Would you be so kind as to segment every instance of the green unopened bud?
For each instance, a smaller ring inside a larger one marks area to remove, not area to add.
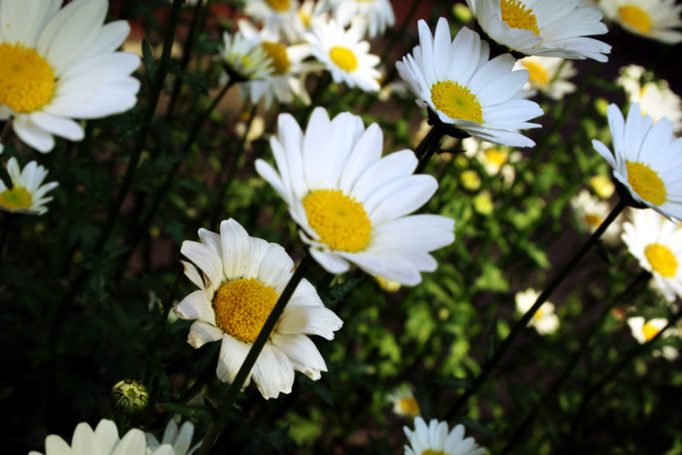
[[[129,379],[123,379],[114,385],[111,392],[112,401],[117,410],[127,414],[135,414],[143,411],[147,407],[149,400],[149,393],[146,387],[141,383],[135,380]]]
[[[473,17],[472,11],[464,4],[458,3],[453,8],[453,14],[459,21],[463,23],[467,23],[471,21]]]
[[[595,102],[594,103],[596,109],[599,114],[605,117],[607,116],[609,103],[606,99],[602,98],[597,98]]]
[[[471,191],[475,191],[479,189],[481,185],[481,180],[478,174],[473,170],[468,170],[461,173],[460,177],[460,181],[462,185],[466,190]]]
[[[477,212],[483,215],[490,215],[493,211],[494,207],[492,199],[490,193],[485,191],[475,196],[473,200],[474,208]]]

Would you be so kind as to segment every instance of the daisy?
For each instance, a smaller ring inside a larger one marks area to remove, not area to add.
[[[530,97],[535,96],[538,91],[549,98],[555,100],[560,100],[567,94],[574,92],[576,88],[574,84],[567,80],[577,74],[577,73],[571,61],[553,57],[530,56],[519,60],[515,66],[515,69],[524,69],[528,71],[529,75],[529,82],[524,86],[525,96]]]
[[[555,307],[553,303],[549,302],[544,302],[528,323],[528,325],[533,327],[540,335],[550,335],[556,332],[560,324],[558,317],[555,313]],[[517,293],[515,297],[517,311],[524,315],[534,305],[540,295],[537,290],[530,288]]]
[[[607,62],[606,54],[610,53],[611,46],[587,36],[605,34],[609,30],[601,21],[603,16],[598,8],[584,4],[579,0],[467,0],[467,3],[474,13],[481,28],[491,39],[512,50],[528,55],[539,55],[575,59],[591,58],[601,62]]]
[[[427,426],[425,421],[420,417],[415,417],[414,422],[415,429],[411,430],[406,427],[402,428],[409,442],[409,446],[405,446],[404,455],[444,454],[442,455],[484,455],[485,449],[478,446],[472,437],[464,438],[465,429],[461,424],[456,426],[450,431],[446,422],[440,422],[433,418]]]
[[[80,455],[84,454],[91,455],[174,455],[173,446],[166,444],[157,447],[152,451],[147,446],[144,433],[138,429],[131,429],[120,439],[117,428],[113,421],[102,419],[94,430],[86,423],[78,424],[73,435],[71,446],[60,437],[55,435],[49,435],[45,441],[45,455]],[[28,455],[42,455],[42,453],[32,450]]]
[[[217,377],[223,381],[232,382],[262,327],[293,273],[294,263],[281,246],[251,236],[233,219],[222,221],[219,234],[203,229],[199,230],[200,242],[184,241],[180,251],[195,264],[183,261],[186,276],[200,288],[183,299],[174,309],[178,317],[195,321],[191,327],[187,342],[196,349],[208,342],[222,340],[217,369]],[[245,384],[252,378],[264,398],[277,398],[280,393],[290,393],[294,380],[294,370],[301,371],[314,381],[320,379],[322,371],[327,371],[326,365],[318,350],[307,335],[318,335],[330,340],[343,323],[331,310],[324,307],[313,286],[305,278],[298,286],[258,358]]]
[[[415,417],[420,415],[420,407],[411,389],[406,383],[401,386],[396,388],[388,397],[393,406],[393,410],[395,414],[405,417]]]
[[[682,170],[682,140],[676,138],[672,133],[672,123],[664,117],[654,124],[650,116],[642,115],[638,103],[632,103],[626,121],[618,107],[612,104],[608,109],[608,117],[614,150],[614,154],[599,140],[592,140],[593,147],[612,167],[615,178],[624,185],[635,200],[650,207],[666,216],[678,219],[682,218],[682,181],[679,177]]]
[[[240,77],[247,80],[262,80],[268,77],[273,71],[273,61],[265,50],[258,41],[246,38],[240,29],[233,35],[226,33],[223,34],[223,45],[220,54],[223,61],[229,68],[228,72],[235,73]]]
[[[309,245],[312,256],[328,271],[335,274],[347,272],[351,262],[370,274],[406,285],[415,285],[421,282],[420,272],[435,270],[438,262],[428,253],[454,242],[454,220],[438,215],[408,215],[425,204],[437,190],[438,182],[430,175],[412,175],[419,161],[411,150],[402,150],[382,158],[383,136],[380,127],[373,123],[366,130],[360,117],[345,112],[330,120],[325,109],[315,108],[304,133],[290,114],[280,114],[278,121],[278,134],[272,137],[270,142],[275,159],[277,170],[263,160],[256,161],[256,170],[279,194],[289,206],[289,212],[300,228],[303,241]]]
[[[305,41],[305,34],[312,32],[315,25],[322,22],[325,23],[329,21],[329,13],[327,12],[323,1],[316,2],[315,0],[306,0],[300,5],[294,27],[296,38],[292,41],[297,42]]]
[[[327,2],[333,13],[334,18],[342,27],[351,24],[355,24],[363,35],[367,34],[370,39],[374,38],[384,33],[387,28],[395,25],[395,15],[390,0],[328,0]]]
[[[520,161],[523,157],[519,152],[487,142],[478,140],[474,138],[467,138],[462,141],[465,156],[469,158],[476,158],[481,164],[488,175],[492,176],[501,175],[507,185],[512,183],[515,177],[515,170],[512,164]]]
[[[591,195],[588,190],[583,190],[570,201],[572,207],[579,225],[583,230],[592,233],[597,230],[610,213],[611,209],[608,203],[600,200]],[[620,236],[620,232],[621,228],[617,221],[613,221],[601,237],[607,243],[613,244],[617,242]]]
[[[628,31],[635,34],[669,44],[675,44],[682,41],[682,33],[674,28],[681,27],[680,13],[682,9],[682,5],[676,5],[675,0],[601,0],[599,4],[605,15]]]
[[[278,33],[283,32],[288,39],[293,40],[297,39],[297,27],[300,20],[298,16],[299,10],[299,0],[247,0],[245,10],[246,14],[263,23],[264,28],[271,30]]]
[[[633,336],[640,345],[650,341],[667,325],[668,321],[664,318],[655,318],[648,320],[640,316],[628,318],[627,322]],[[676,359],[679,354],[678,350],[672,346],[665,346],[660,350],[653,351],[654,356],[662,356],[671,361]],[[669,329],[661,336],[666,337],[675,335],[676,329]]]
[[[193,446],[191,444],[194,432],[194,425],[189,421],[185,421],[179,428],[175,419],[171,419],[165,428],[161,443],[152,433],[145,433],[147,444],[150,449],[155,449],[162,445],[172,445],[174,455],[192,455],[201,446],[201,441]]]
[[[21,170],[16,159],[13,157],[7,161],[7,170],[11,180],[12,187],[8,189],[0,178],[0,210],[15,213],[19,213],[37,215],[41,215],[47,212],[46,204],[54,198],[45,196],[47,193],[58,186],[57,182],[42,183],[49,172],[34,161],[30,162]]]
[[[671,302],[682,295],[682,231],[672,222],[655,212],[647,210],[632,210],[631,215],[631,222],[625,222],[623,226],[623,233],[622,238],[631,254],[638,260],[641,267],[652,273],[656,287],[660,290],[667,300]]]
[[[314,25],[311,33],[306,34],[306,40],[310,43],[313,56],[322,63],[331,74],[334,83],[344,83],[352,88],[357,87],[366,92],[378,92],[380,88],[379,79],[382,75],[376,68],[380,61],[379,57],[369,53],[370,46],[367,41],[362,40],[362,35],[359,29],[352,25],[347,31],[335,21],[321,22]]]
[[[54,135],[74,141],[83,140],[84,132],[80,124],[73,120],[99,118],[126,111],[135,105],[140,83],[130,75],[139,67],[140,59],[135,54],[115,52],[128,35],[130,28],[126,21],[118,21],[103,25],[109,2],[105,0],[75,0],[59,10],[60,1],[2,0],[0,12],[0,118],[11,117],[13,130],[23,142],[43,153],[48,152],[55,146]]]
[[[519,133],[518,129],[540,127],[526,121],[543,114],[542,109],[534,102],[518,98],[519,93],[528,79],[528,71],[511,71],[516,60],[508,53],[489,60],[489,47],[487,42],[481,40],[479,35],[465,27],[460,30],[452,42],[447,19],[441,18],[438,22],[434,38],[425,21],[419,20],[420,45],[396,64],[401,77],[407,82],[417,97],[417,103],[434,111],[442,122],[453,125],[471,135],[487,141],[505,145],[527,147],[534,146],[533,141]]]

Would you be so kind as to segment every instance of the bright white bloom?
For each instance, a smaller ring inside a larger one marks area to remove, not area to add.
[[[249,80],[262,80],[270,76],[273,71],[273,62],[266,50],[261,46],[259,40],[247,39],[241,30],[232,35],[225,33],[223,35],[223,46],[220,52],[223,61],[229,66],[232,71]]]
[[[333,12],[334,19],[342,26],[353,24],[358,27],[363,36],[366,32],[370,39],[374,38],[384,33],[387,27],[392,27],[395,23],[395,15],[390,0],[327,0],[327,3]]]
[[[42,183],[49,172],[44,167],[39,165],[34,161],[30,162],[21,170],[16,159],[13,157],[7,161],[7,170],[11,180],[12,187],[8,189],[0,178],[0,210],[8,212],[41,215],[47,212],[46,204],[54,198],[45,196],[47,193],[58,186],[57,182]]]
[[[54,435],[49,435],[45,441],[45,455],[157,455],[174,455],[173,447],[167,444],[161,445],[152,451],[148,449],[145,439],[145,435],[140,429],[132,429],[120,439],[117,428],[113,421],[102,419],[94,430],[86,423],[80,423],[76,428],[70,445],[61,437]],[[28,455],[42,455],[42,453],[32,450]]]
[[[609,29],[601,22],[602,14],[598,8],[584,4],[579,0],[467,0],[467,3],[476,16],[479,24],[485,33],[494,41],[512,50],[528,55],[539,55],[575,59],[591,58],[601,62],[607,62],[606,54],[610,53],[611,46],[587,36],[605,34]]]
[[[530,147],[534,145],[533,141],[519,133],[519,129],[540,127],[527,121],[542,114],[542,110],[535,102],[517,98],[528,79],[528,71],[511,71],[516,60],[508,53],[489,60],[489,44],[481,40],[479,35],[465,27],[461,29],[452,41],[448,21],[442,17],[438,22],[434,38],[425,21],[419,20],[420,45],[396,64],[401,77],[408,83],[416,96],[418,104],[434,111],[442,122],[451,124],[471,135],[487,141],[510,146]]]
[[[388,397],[393,406],[394,413],[400,416],[409,417],[416,417],[420,415],[420,407],[410,386],[406,384],[403,384],[395,389]]]
[[[288,39],[293,40],[297,38],[298,32],[297,28],[300,20],[298,16],[299,8],[299,0],[246,0],[245,13],[258,21],[262,21],[265,28],[270,30],[276,33],[283,32]]]
[[[638,260],[641,267],[653,274],[655,285],[670,302],[674,301],[678,297],[682,297],[682,230],[666,218],[653,211],[647,210],[631,210],[631,222],[625,222],[623,226],[624,231],[622,238],[631,254]]]
[[[131,74],[138,68],[140,61],[136,55],[116,51],[131,31],[126,21],[117,21],[104,25],[109,2],[105,0],[76,0],[60,9],[61,0],[1,0],[0,5],[0,118],[12,117],[12,129],[23,142],[43,153],[52,150],[55,143],[53,134],[76,142],[83,139],[84,132],[80,124],[72,119],[95,119],[126,111],[135,105],[140,84]]]
[[[379,57],[369,53],[370,49],[369,43],[363,40],[359,29],[353,26],[346,30],[333,20],[325,23],[321,22],[314,25],[312,33],[306,34],[306,40],[310,43],[313,56],[322,63],[331,74],[334,83],[346,83],[350,88],[357,87],[366,92],[378,92],[380,88],[379,79],[382,75],[376,68],[380,61]]]
[[[592,195],[586,190],[582,190],[578,195],[572,198],[571,205],[574,211],[579,225],[582,229],[591,233],[597,229],[607,217],[611,210],[608,202],[600,200]],[[609,226],[602,236],[602,238],[606,243],[613,244],[617,242],[620,237],[621,225],[615,220]]]
[[[643,114],[651,116],[655,122],[664,117],[668,118],[673,124],[675,131],[679,132],[682,128],[682,99],[670,89],[668,82],[664,80],[643,82],[643,79],[650,79],[651,75],[646,73],[643,67],[636,65],[629,65],[621,69],[620,76],[617,80],[618,84],[622,86],[628,96],[630,102],[638,103]]]
[[[682,9],[682,5],[676,5],[675,0],[600,0],[599,5],[608,18],[616,22],[628,31],[635,34],[669,44],[675,44],[682,41],[682,33],[674,28],[681,27],[680,13]]]
[[[558,317],[555,313],[555,308],[553,303],[549,302],[545,302],[532,317],[528,324],[534,328],[541,335],[549,335],[555,333],[559,327],[560,323]],[[541,293],[531,287],[523,291],[517,293],[515,297],[516,304],[516,308],[519,313],[524,314],[534,305]]]
[[[524,86],[525,96],[530,97],[535,96],[538,91],[549,98],[555,100],[561,100],[566,94],[574,92],[576,86],[567,80],[577,74],[573,63],[569,60],[553,57],[530,56],[519,60],[515,66],[515,69],[526,69],[529,73],[529,82]]]
[[[635,200],[648,206],[668,217],[682,219],[682,180],[680,176],[682,172],[682,139],[675,138],[672,132],[672,123],[664,117],[654,124],[650,116],[642,115],[638,104],[634,103],[631,107],[626,122],[617,106],[611,104],[608,109],[608,116],[614,151],[613,155],[601,141],[592,140],[593,147],[612,167],[615,178],[625,186]]]
[[[428,253],[454,242],[454,221],[442,215],[408,215],[424,205],[437,190],[438,182],[430,175],[412,175],[419,163],[412,150],[401,150],[382,158],[383,134],[377,123],[365,128],[360,117],[344,112],[330,120],[325,109],[317,108],[313,112],[304,135],[292,115],[280,114],[278,121],[278,134],[272,137],[270,142],[278,170],[261,159],[256,162],[256,170],[275,189],[288,205],[290,214],[301,229],[301,237],[310,247],[311,254],[328,272],[336,274],[346,272],[352,262],[368,273],[407,285],[415,285],[421,282],[421,272],[435,270],[438,262]]]
[[[183,299],[174,309],[179,318],[195,320],[190,330],[187,342],[197,349],[209,342],[222,340],[216,374],[221,381],[232,382],[262,327],[293,274],[294,263],[281,246],[249,235],[240,224],[231,219],[221,222],[219,234],[203,229],[199,230],[200,242],[183,241],[181,253],[195,264],[183,261],[186,276],[200,288]],[[311,283],[304,279],[298,286],[258,358],[245,384],[252,378],[265,399],[277,398],[280,393],[290,393],[294,382],[294,370],[301,371],[313,380],[320,379],[322,371],[327,371],[326,365],[318,350],[307,335],[318,335],[330,340],[343,323],[331,310],[325,308]]]
[[[191,455],[200,448],[201,442],[199,442],[192,447],[191,444],[194,432],[194,426],[191,422],[185,421],[178,429],[178,425],[174,419],[171,419],[165,428],[161,443],[152,433],[145,433],[147,444],[150,449],[155,449],[162,445],[172,445],[174,455]]]
[[[476,158],[481,164],[488,175],[492,176],[501,175],[507,185],[512,183],[515,177],[515,170],[512,164],[522,160],[522,154],[517,151],[473,138],[467,138],[462,141],[465,155],[469,158]]]
[[[313,27],[319,23],[326,23],[330,19],[329,14],[325,9],[324,1],[306,0],[300,5],[294,26],[295,30],[296,38],[293,42],[305,41],[305,34],[313,31]]]
[[[410,445],[405,446],[405,455],[441,454],[446,455],[484,455],[485,449],[478,446],[472,437],[464,438],[465,429],[461,424],[456,426],[450,431],[446,422],[439,421],[432,419],[427,426],[424,420],[420,417],[415,417],[414,422],[415,429],[411,430],[405,426],[403,429]]]
[[[640,316],[628,318],[627,321],[633,337],[641,344],[647,343],[651,340],[667,325],[668,321],[664,318],[655,318],[648,320]],[[662,356],[671,361],[676,359],[679,354],[678,350],[674,347],[668,345],[659,350],[654,351],[654,356]],[[676,329],[672,328],[665,331],[662,335],[664,337],[678,335]]]

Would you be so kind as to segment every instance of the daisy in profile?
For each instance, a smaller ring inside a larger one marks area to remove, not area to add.
[[[608,109],[608,116],[614,151],[614,154],[601,142],[597,140],[592,141],[593,146],[598,153],[603,156],[613,169],[613,174],[618,181],[622,183],[636,201],[650,207],[666,216],[678,219],[682,219],[682,182],[678,179],[682,169],[682,140],[676,138],[672,132],[672,123],[664,117],[654,124],[650,116],[642,114],[638,104],[634,103],[630,108],[626,122],[617,106],[611,104]]]
[[[528,324],[534,328],[540,335],[550,335],[556,332],[560,324],[559,319],[555,312],[554,304],[550,302],[545,302],[532,317]],[[534,305],[540,295],[537,290],[530,288],[517,293],[515,297],[516,304],[516,308],[519,313],[524,314]]]
[[[363,40],[361,30],[354,26],[346,30],[335,21],[331,20],[327,22],[320,22],[314,25],[311,33],[306,34],[306,39],[310,45],[313,56],[324,65],[331,75],[335,83],[344,83],[352,88],[357,87],[366,92],[378,92],[380,88],[379,80],[382,75],[376,68],[380,61],[379,57],[369,53],[370,49],[369,43]]]
[[[219,234],[203,229],[199,230],[200,242],[184,241],[180,252],[193,263],[183,261],[186,276],[200,289],[186,296],[173,310],[182,319],[195,320],[188,336],[188,343],[197,349],[209,342],[222,341],[217,369],[217,377],[224,382],[232,382],[257,336],[293,273],[294,263],[281,246],[250,236],[239,223],[232,219],[221,222]],[[290,393],[294,382],[294,370],[302,372],[315,381],[321,378],[321,372],[327,371],[325,362],[308,335],[317,335],[331,340],[343,323],[333,312],[325,307],[311,283],[304,279],[298,286],[258,358],[246,383],[252,378],[264,398],[277,398],[280,393]]]
[[[3,181],[0,178],[0,210],[15,213],[19,213],[35,215],[41,215],[47,212],[46,204],[54,198],[45,195],[58,186],[57,182],[42,183],[49,172],[34,161],[30,162],[21,170],[16,159],[13,157],[7,161],[7,170],[11,180],[11,188],[6,187]]]
[[[574,84],[567,80],[577,74],[572,62],[564,59],[553,57],[530,56],[519,60],[515,66],[515,69],[524,69],[528,71],[529,75],[529,81],[524,87],[524,95],[528,97],[533,97],[539,92],[551,99],[556,100],[560,100],[567,94],[574,92],[576,88]]]
[[[170,445],[173,449],[173,455],[191,455],[199,449],[201,442],[196,443],[193,447],[191,443],[194,433],[194,425],[189,421],[185,421],[179,428],[175,418],[173,418],[168,423],[164,431],[161,442],[151,433],[145,433],[146,442],[149,449],[156,449],[162,445]]]
[[[443,454],[444,455],[484,455],[485,449],[480,447],[471,436],[464,439],[465,429],[461,424],[456,426],[450,431],[446,422],[439,421],[432,419],[427,426],[426,422],[420,416],[414,419],[414,430],[404,427],[404,432],[408,440],[408,445],[405,446],[405,455]]]
[[[612,20],[631,33],[668,44],[675,44],[682,41],[682,32],[674,29],[681,27],[680,13],[682,9],[682,5],[676,5],[675,0],[600,0],[599,5],[608,19]]]
[[[85,422],[78,424],[74,432],[71,445],[59,436],[49,435],[45,441],[45,455],[140,455],[174,455],[173,447],[167,443],[153,449],[148,447],[145,440],[145,435],[140,429],[131,429],[120,439],[117,428],[113,421],[102,419],[94,430]],[[41,452],[31,451],[28,455],[43,455]]]
[[[467,0],[467,4],[474,13],[480,26],[488,36],[499,44],[517,52],[528,55],[537,55],[575,59],[589,58],[605,63],[612,47],[588,36],[605,34],[609,30],[601,21],[603,16],[599,9],[577,0]]]
[[[534,145],[533,141],[519,133],[520,129],[540,127],[527,121],[544,113],[537,103],[519,98],[520,91],[528,79],[528,71],[511,71],[516,60],[508,53],[489,60],[489,45],[477,34],[464,26],[452,41],[448,21],[442,17],[438,22],[434,38],[424,20],[418,22],[420,45],[396,64],[401,77],[407,82],[417,98],[418,105],[427,107],[437,114],[440,121],[454,126],[477,138],[491,142],[510,146],[529,147]]]
[[[333,12],[334,19],[342,26],[346,26],[350,24],[355,24],[363,35],[367,34],[370,40],[384,33],[388,27],[392,27],[395,23],[395,15],[390,0],[327,0],[327,3]]]
[[[611,210],[609,204],[605,201],[600,200],[593,196],[586,190],[582,190],[579,194],[571,199],[571,206],[573,210],[579,226],[583,230],[592,233],[598,228],[607,217]],[[621,226],[616,219],[608,227],[602,236],[602,238],[606,243],[613,244],[617,242],[620,237]]]
[[[627,322],[633,336],[639,344],[643,344],[649,342],[665,328],[668,322],[665,318],[655,318],[647,320],[642,316],[628,318]],[[675,347],[667,345],[660,350],[653,351],[654,356],[662,356],[671,361],[677,359],[679,352]],[[666,337],[676,335],[676,329],[669,329],[661,336]]]
[[[393,412],[402,417],[408,417],[413,418],[420,415],[420,407],[410,386],[406,384],[403,384],[395,389],[388,397],[393,406]]]
[[[109,2],[105,0],[76,0],[59,9],[60,1],[33,1],[28,8],[26,0],[3,0],[0,10],[0,22],[2,29],[0,36],[0,119],[11,118],[13,130],[21,141],[43,153],[51,151],[55,144],[54,135],[73,141],[82,141],[85,132],[76,120],[100,118],[126,111],[135,105],[140,84],[131,74],[138,68],[140,61],[136,55],[116,51],[128,35],[130,29],[126,21],[117,21],[104,25]]]
[[[665,296],[668,301],[672,302],[678,297],[682,297],[682,231],[672,222],[654,211],[646,210],[631,210],[631,222],[624,222],[622,238],[631,254],[637,259],[641,267],[652,273],[656,287]]]
[[[406,285],[418,285],[421,281],[421,271],[435,271],[438,262],[428,253],[454,242],[454,220],[443,216],[426,214],[408,215],[424,205],[439,187],[436,179],[428,175],[412,175],[419,163],[412,150],[402,150],[382,157],[383,133],[376,123],[365,129],[360,117],[344,112],[331,119],[324,108],[315,108],[304,133],[290,114],[280,114],[278,121],[278,132],[270,141],[276,164],[276,169],[261,159],[256,162],[257,171],[287,203],[291,216],[301,229],[302,240],[308,244],[312,255],[328,272],[336,274],[346,272],[353,263],[370,274]]]
[[[509,148],[500,146],[473,138],[467,138],[462,141],[465,157],[477,159],[481,164],[488,175],[493,176],[501,175],[506,184],[511,184],[515,177],[515,170],[513,164],[519,162],[522,158],[522,154]]]
[[[264,27],[276,33],[283,32],[288,39],[293,40],[297,39],[299,18],[298,14],[300,5],[298,0],[247,0],[244,12],[257,21],[262,21]]]
[[[228,66],[228,73],[233,73],[237,75],[241,78],[248,81],[259,80],[263,80],[271,75],[273,71],[273,61],[258,40],[250,39],[246,38],[240,29],[232,35],[228,33],[223,33],[223,45],[220,51],[220,55],[224,64]]]

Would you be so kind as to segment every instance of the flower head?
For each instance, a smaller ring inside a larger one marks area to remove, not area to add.
[[[524,86],[525,96],[532,97],[539,92],[551,99],[556,100],[560,100],[567,94],[574,92],[576,86],[567,80],[577,74],[577,73],[571,61],[553,57],[529,56],[518,61],[515,67],[517,69],[526,69],[529,73],[529,82]]]
[[[248,0],[246,3],[245,13],[258,21],[262,21],[265,28],[277,33],[282,32],[291,40],[295,40],[298,36],[300,19],[298,15],[299,11],[299,0]]]
[[[194,432],[194,425],[189,421],[185,421],[179,428],[175,418],[172,418],[165,428],[161,442],[151,433],[145,433],[147,444],[150,449],[155,449],[163,445],[171,445],[173,449],[173,455],[191,455],[199,449],[201,442],[196,443],[193,447],[191,444]]]
[[[643,317],[637,316],[626,319],[633,336],[639,344],[643,344],[649,342],[661,332],[669,322],[664,318],[655,318],[647,320]],[[653,352],[654,356],[662,356],[671,361],[677,359],[679,353],[678,349],[673,346],[668,345],[658,349]],[[661,335],[664,337],[679,336],[678,330],[674,328],[669,328]]]
[[[506,184],[511,184],[515,177],[515,170],[513,164],[519,162],[522,158],[521,153],[505,147],[483,141],[473,138],[467,138],[462,141],[462,145],[464,149],[465,157],[477,159],[481,164],[488,175],[492,176],[501,175]]]
[[[389,396],[389,399],[393,405],[393,410],[396,415],[407,417],[416,417],[420,415],[420,407],[410,386],[406,384],[403,384],[395,389]]]
[[[610,209],[609,205],[606,201],[602,201],[593,196],[587,190],[583,190],[571,200],[571,205],[573,209],[580,228],[591,233],[595,231],[609,215]],[[609,226],[602,236],[603,240],[608,243],[614,243],[619,239],[621,227],[615,220]]]
[[[627,31],[651,39],[670,44],[675,44],[682,41],[682,32],[674,29],[681,27],[680,13],[682,9],[682,5],[676,5],[675,0],[600,0],[599,6],[607,17],[616,22]]]
[[[414,431],[404,426],[404,431],[409,443],[405,448],[405,455],[435,455],[439,454],[446,455],[482,455],[486,451],[477,445],[475,441],[472,437],[464,438],[465,430],[461,424],[455,426],[450,432],[446,422],[440,422],[434,419],[430,420],[428,427],[424,420],[420,417],[414,418]]]
[[[534,328],[540,335],[549,335],[555,333],[559,326],[559,321],[558,317],[555,313],[555,308],[553,303],[549,302],[545,302],[532,317],[528,324]],[[540,295],[535,289],[530,288],[517,293],[515,297],[516,303],[516,308],[519,313],[524,314],[534,305]]]
[[[34,161],[30,162],[21,170],[16,159],[13,157],[7,161],[7,168],[11,181],[11,186],[9,189],[1,179],[0,182],[0,210],[15,213],[20,213],[36,215],[41,215],[47,212],[46,204],[53,199],[51,196],[46,198],[47,193],[58,186],[57,182],[42,183],[49,172]]]
[[[229,71],[236,73],[241,77],[248,80],[263,80],[273,73],[273,62],[266,50],[261,46],[259,41],[245,37],[241,29],[232,35],[228,33],[223,33],[223,44],[220,54],[225,64],[229,67]]]
[[[395,15],[390,0],[326,0],[332,10],[334,19],[342,26],[353,24],[358,28],[361,34],[366,34],[371,39],[376,37],[395,24]]]

